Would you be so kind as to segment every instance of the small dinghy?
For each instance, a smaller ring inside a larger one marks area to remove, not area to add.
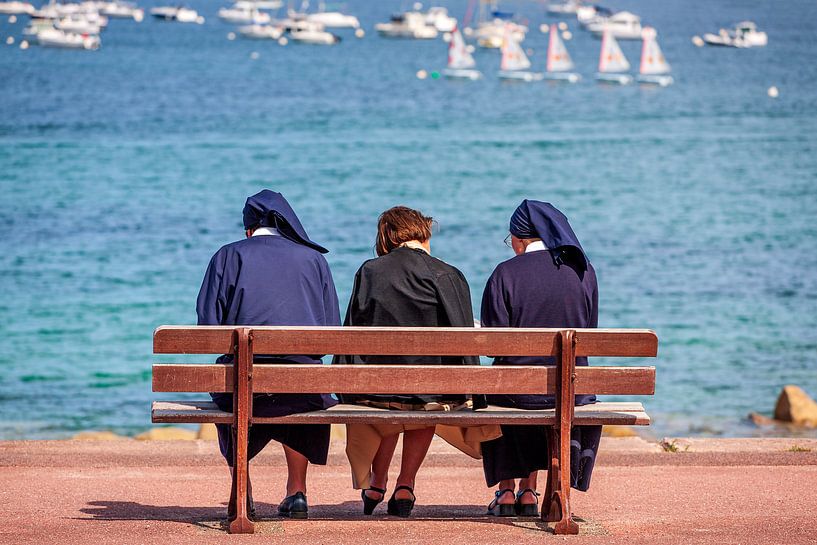
[[[643,34],[643,41],[639,73],[637,80],[642,83],[658,85],[663,87],[672,84],[675,80],[669,75],[671,68],[664,56],[657,42],[657,33],[655,29],[651,27],[645,27]]]
[[[482,77],[481,72],[475,69],[476,64],[474,58],[467,49],[465,42],[459,29],[455,25],[449,45],[448,60],[447,67],[441,72],[445,77],[450,78],[476,80]]]
[[[549,80],[560,81],[571,83],[576,83],[582,78],[578,73],[574,72],[574,64],[558,32],[557,25],[553,24],[550,29],[549,43],[547,57],[547,71],[544,77]]]
[[[42,47],[48,47],[93,50],[99,49],[101,42],[99,37],[94,35],[85,35],[52,28],[40,31],[37,35],[37,41]]]
[[[601,50],[598,71],[595,78],[600,82],[624,85],[631,83],[633,79],[631,75],[624,73],[630,69],[630,65],[620,48],[614,36],[609,31],[605,31],[602,38]]]
[[[513,28],[507,25],[501,49],[502,55],[500,71],[498,73],[499,78],[507,80],[522,81],[527,82],[544,80],[544,73],[530,72],[531,63],[518,41],[513,37]]]

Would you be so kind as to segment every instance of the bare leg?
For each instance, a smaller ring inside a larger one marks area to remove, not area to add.
[[[515,497],[513,492],[515,488],[515,481],[511,479],[500,481],[498,485],[498,490],[510,489],[510,492],[506,492],[500,496],[497,500],[497,504],[514,504],[515,500]]]
[[[287,464],[288,473],[286,489],[286,495],[290,496],[298,492],[302,492],[306,495],[306,482],[308,463],[308,459],[299,453],[286,446],[283,446]]]
[[[419,469],[423,462],[434,436],[435,428],[431,427],[417,430],[413,430],[404,432],[401,468],[397,481],[397,486],[406,486],[414,488],[416,476]],[[412,494],[407,490],[403,489],[398,491],[394,494],[395,499],[412,499]]]
[[[531,489],[535,491],[537,487],[537,483],[538,471],[535,471],[530,474],[528,478],[519,480],[519,490]],[[537,500],[535,495],[529,492],[527,492],[521,496],[520,503],[525,504],[536,504]]]
[[[385,489],[388,481],[388,473],[391,461],[399,438],[399,434],[395,434],[382,438],[381,442],[372,464],[372,472],[370,480],[370,486]],[[370,490],[365,491],[365,495],[371,499],[376,500],[382,498],[382,493]]]

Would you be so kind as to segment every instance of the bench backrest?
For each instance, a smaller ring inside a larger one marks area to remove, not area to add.
[[[156,364],[153,368],[153,390],[159,392],[232,392],[249,383],[249,391],[259,393],[323,393],[458,394],[479,393],[488,394],[567,393],[560,385],[563,373],[575,394],[650,395],[655,391],[655,367],[575,367],[575,358],[582,356],[623,357],[653,357],[657,355],[657,337],[652,330],[622,329],[443,328],[207,326],[161,326],[154,333],[154,354],[233,354],[237,365],[209,364]],[[467,356],[555,356],[560,363],[555,366],[495,366],[365,365],[252,365],[252,354],[312,355],[317,354]]]

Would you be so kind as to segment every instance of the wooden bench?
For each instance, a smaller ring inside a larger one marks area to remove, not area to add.
[[[375,422],[468,425],[493,424],[547,425],[551,447],[547,484],[541,511],[542,521],[556,522],[556,534],[578,534],[578,526],[570,516],[570,431],[572,425],[649,425],[650,419],[640,402],[603,402],[574,408],[574,394],[624,395],[653,395],[655,382],[655,367],[575,366],[576,356],[630,357],[656,357],[658,340],[651,330],[574,329],[314,327],[160,326],[154,333],[154,354],[234,354],[235,364],[154,364],[153,369],[153,392],[234,392],[233,413],[221,411],[210,401],[154,401],[151,420],[155,423],[232,423],[236,440],[233,483],[236,499],[230,510],[237,515],[229,522],[230,533],[253,533],[254,527],[247,514],[248,429],[253,424],[282,423],[314,424]],[[531,411],[491,408],[475,411],[449,412],[400,412],[340,405],[330,409],[275,418],[252,417],[252,393],[330,393],[387,394],[555,394],[556,409]],[[338,354],[464,356],[469,355],[556,356],[557,366],[317,365],[277,364],[253,365],[253,354]]]

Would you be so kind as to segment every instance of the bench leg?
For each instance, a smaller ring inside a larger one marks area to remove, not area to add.
[[[566,457],[561,447],[560,434],[552,427],[548,427],[548,439],[550,454],[549,468],[547,482],[541,515],[542,520],[548,522],[556,522],[554,530],[557,535],[576,535],[579,530],[578,525],[572,518],[570,506],[569,436],[565,443],[568,449]]]
[[[235,454],[229,510],[231,513],[235,513],[235,517],[229,520],[229,524],[228,529],[231,534],[249,534],[254,533],[254,524],[249,518],[249,514],[247,510],[248,494],[248,473],[247,444],[245,441],[242,447],[240,442],[234,450]]]

